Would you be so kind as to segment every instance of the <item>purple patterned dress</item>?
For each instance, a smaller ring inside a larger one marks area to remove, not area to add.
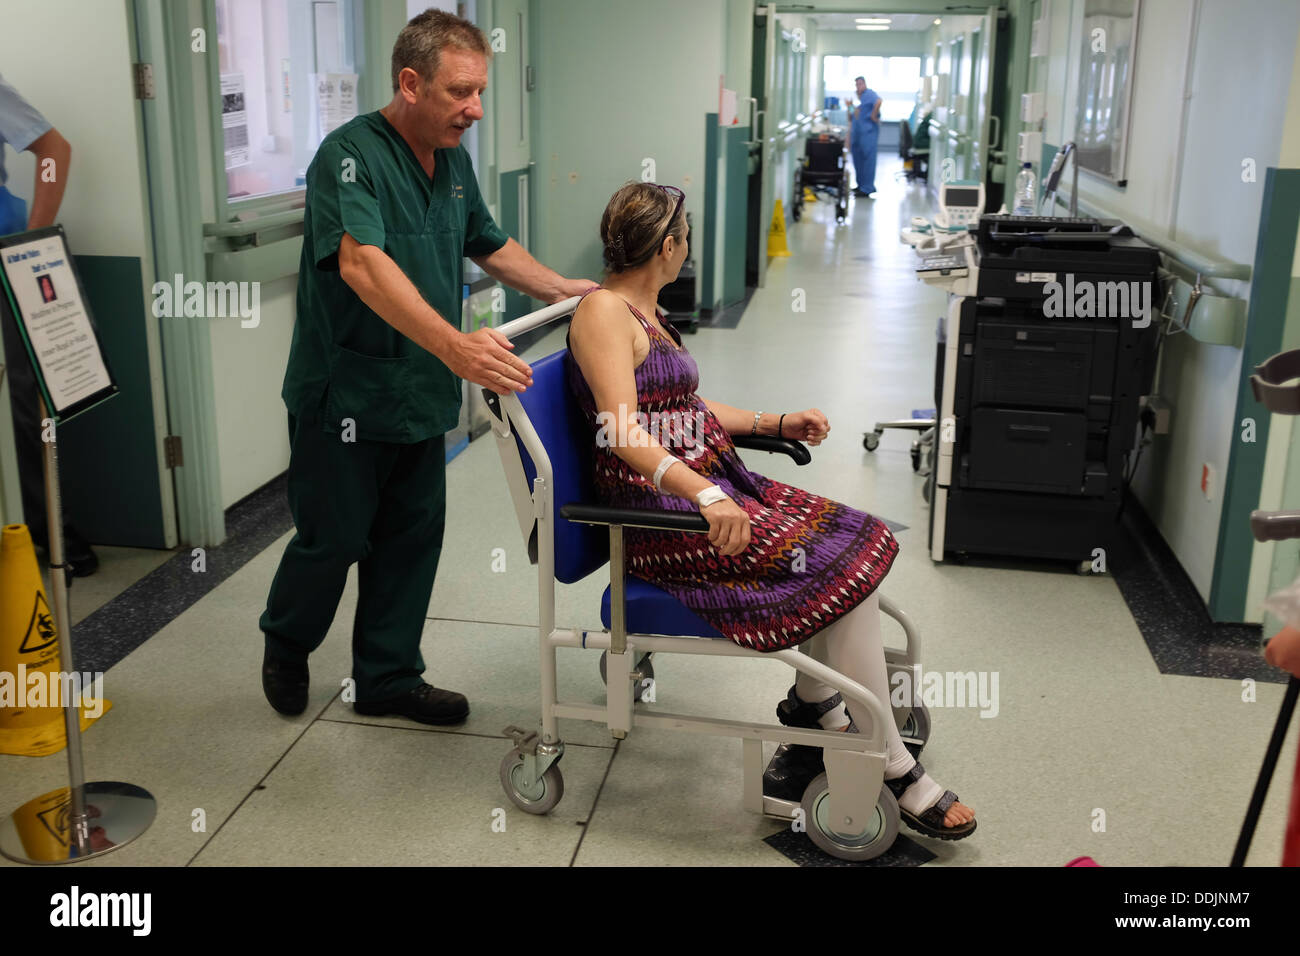
[[[736,556],[722,556],[704,534],[625,528],[627,572],[668,592],[736,644],[763,652],[796,646],[850,611],[875,590],[897,556],[898,543],[882,520],[858,510],[749,471],[740,460],[731,437],[697,395],[698,367],[670,325],[672,341],[629,304],[649,336],[650,352],[635,372],[639,411],[645,414],[649,432],[681,461],[725,491],[751,518],[751,541],[747,549]],[[696,504],[678,496],[657,491],[652,481],[634,470],[609,447],[618,434],[598,418],[593,396],[571,352],[565,358],[567,380],[594,429],[595,442],[595,483],[602,505],[697,512]]]

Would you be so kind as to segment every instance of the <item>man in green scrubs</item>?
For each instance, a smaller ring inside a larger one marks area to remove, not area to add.
[[[492,328],[461,333],[462,257],[470,257],[490,275],[535,298],[554,303],[593,286],[591,281],[566,279],[543,266],[497,227],[484,204],[461,135],[484,114],[479,100],[487,82],[488,41],[472,23],[432,9],[412,20],[398,36],[392,59],[393,99],[378,112],[359,116],[325,137],[307,173],[303,255],[297,295],[297,317],[282,395],[289,410],[291,453],[287,487],[296,529],[277,570],[260,626],[265,636],[263,687],[269,702],[281,714],[301,714],[308,703],[308,655],[322,642],[331,624],[351,565],[358,562],[359,593],[352,638],[356,712],[369,715],[398,714],[426,723],[455,723],[469,714],[465,696],[425,684],[419,645],[441,550],[445,512],[445,433],[459,421],[462,378],[502,394],[531,385],[531,369],[510,353],[511,343]]]

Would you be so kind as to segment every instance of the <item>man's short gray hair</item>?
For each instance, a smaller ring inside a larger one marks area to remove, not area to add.
[[[428,9],[408,22],[399,34],[392,51],[391,76],[394,94],[399,90],[399,75],[406,67],[415,70],[426,83],[432,80],[439,68],[441,51],[448,46],[479,53],[490,59],[493,53],[486,35],[472,22],[436,9]]]

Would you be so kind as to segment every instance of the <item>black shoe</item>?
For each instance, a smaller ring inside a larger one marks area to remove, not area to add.
[[[357,714],[369,716],[400,715],[424,724],[453,724],[463,722],[470,712],[466,697],[459,693],[443,689],[438,689],[426,683],[422,684],[407,692],[381,701],[354,702],[354,710]]]
[[[64,559],[73,577],[86,577],[92,575],[97,569],[99,565],[99,560],[89,544],[77,534],[65,532]]]
[[[821,749],[800,745],[780,744],[764,774],[762,790],[765,796],[797,802],[801,801],[808,784],[825,770]]]
[[[70,588],[75,577],[88,577],[96,571],[99,565],[98,559],[88,543],[73,532],[65,531],[64,550],[64,565],[66,586]],[[48,562],[50,558],[48,541],[33,535],[33,546],[40,554],[40,560]]]
[[[309,672],[307,663],[293,664],[272,656],[268,651],[264,653],[262,684],[267,700],[276,711],[287,716],[296,716],[302,714],[308,702]]]
[[[805,789],[825,769],[821,748],[783,743],[779,745],[763,776],[763,792],[765,796],[795,801],[801,800]],[[783,725],[808,729],[822,729],[819,719],[821,715],[835,707],[843,700],[839,693],[818,704],[808,704],[798,699],[792,686],[787,698],[777,705],[777,718]]]

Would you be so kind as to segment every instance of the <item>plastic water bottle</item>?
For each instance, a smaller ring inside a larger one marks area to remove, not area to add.
[[[1023,216],[1033,216],[1037,201],[1037,188],[1036,177],[1030,162],[1024,162],[1016,178],[1015,187],[1015,204],[1012,215]]]

